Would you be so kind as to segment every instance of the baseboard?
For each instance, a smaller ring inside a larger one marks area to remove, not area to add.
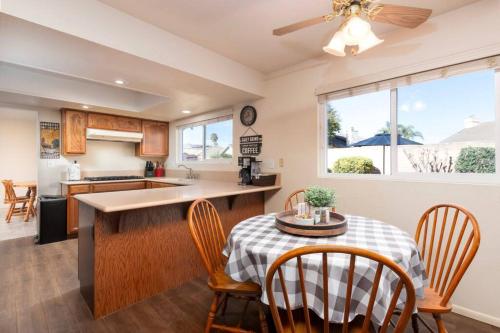
[[[479,312],[460,306],[456,305],[453,305],[453,308],[452,312],[483,322],[497,327],[500,327],[500,318],[492,316]]]

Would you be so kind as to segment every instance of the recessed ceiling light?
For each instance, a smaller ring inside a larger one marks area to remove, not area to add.
[[[88,109],[91,108],[87,105],[82,105],[81,107],[84,109]]]
[[[192,112],[189,110],[182,110],[181,112],[185,114],[189,114]]]
[[[119,85],[123,85],[125,82],[125,81],[120,79],[116,79],[114,82]]]

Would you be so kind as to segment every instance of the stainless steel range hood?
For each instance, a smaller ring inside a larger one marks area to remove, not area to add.
[[[136,132],[119,131],[111,130],[105,130],[99,129],[87,128],[86,135],[87,139],[92,140],[110,141],[129,142],[141,142],[143,135],[142,133]]]

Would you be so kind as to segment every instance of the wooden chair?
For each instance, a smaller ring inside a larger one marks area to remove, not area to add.
[[[6,215],[5,219],[7,223],[10,223],[12,216],[17,215],[25,215],[30,198],[29,196],[17,196],[14,189],[12,180],[2,180],[2,184],[4,185],[5,193],[4,203],[9,204],[9,208]],[[19,204],[21,204],[21,207],[15,207]]]
[[[449,301],[473,259],[479,247],[480,241],[480,230],[476,218],[468,211],[460,206],[449,204],[440,204],[430,208],[422,215],[417,228],[415,239],[418,245],[430,283],[429,287],[425,289],[425,298],[417,301],[417,307],[419,312],[432,314],[436,322],[439,332],[447,332],[441,314],[451,312],[452,306]],[[418,319],[431,331],[433,330],[419,317],[413,317],[412,322],[414,331],[418,333]]]
[[[300,189],[300,190],[295,191],[291,194],[288,197],[285,202],[285,211],[289,211],[293,209],[294,206],[298,205],[299,202],[303,202],[305,191],[304,189]]]
[[[343,333],[350,331],[361,332],[369,332],[374,329],[371,324],[371,317],[383,268],[386,267],[394,272],[399,279],[397,286],[391,300],[389,310],[385,317],[379,332],[386,332],[396,308],[398,298],[404,287],[407,298],[394,329],[394,333],[402,333],[405,329],[415,306],[415,291],[411,280],[401,267],[386,257],[365,249],[343,246],[323,245],[321,246],[308,246],[292,250],[279,257],[271,266],[266,277],[266,290],[276,328],[278,333],[287,332],[327,332],[336,330],[336,325],[324,320],[317,321],[311,321],[311,315],[308,309],[305,289],[304,274],[302,262],[302,256],[312,254],[322,254],[322,272],[328,272],[328,253],[341,253],[349,255],[350,261],[347,284],[346,297],[344,307],[342,329]],[[351,300],[356,257],[365,257],[378,263],[371,291],[366,313],[361,321],[348,322]],[[281,266],[292,259],[296,259],[303,307],[302,318],[298,318],[291,310],[283,273]],[[273,280],[277,270],[278,278],[282,291],[286,309],[286,315],[278,311],[273,290]],[[328,313],[329,309],[328,292],[328,274],[323,274],[322,284],[323,290],[323,302],[324,306],[323,313]]]
[[[208,285],[215,293],[204,332],[209,332],[212,328],[224,331],[233,332],[251,332],[240,328],[241,320],[237,327],[232,327],[214,323],[215,316],[222,304],[222,314],[224,314],[228,297],[240,298],[247,301],[243,315],[245,314],[249,301],[253,301],[257,302],[260,322],[262,332],[267,332],[267,323],[263,307],[260,301],[261,291],[260,285],[252,282],[239,282],[234,280],[225,274],[224,270],[226,259],[222,253],[226,240],[219,215],[215,207],[207,200],[199,199],[192,203],[188,211],[188,222],[191,235],[202,259],[204,265],[208,272],[209,276]]]

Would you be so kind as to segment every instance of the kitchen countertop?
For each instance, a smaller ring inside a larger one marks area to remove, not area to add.
[[[106,212],[112,212],[151,207],[193,201],[201,198],[205,198],[203,199],[229,196],[250,193],[277,190],[282,187],[278,185],[270,186],[242,186],[232,182],[201,180],[195,180],[188,183],[180,184],[185,186],[170,187],[166,188],[136,190],[82,194],[75,195],[76,199],[101,211]],[[174,179],[180,181],[183,179],[171,178],[164,178],[163,182],[174,184],[169,180]]]
[[[92,181],[85,180],[71,181],[60,181],[61,184],[66,185],[84,185],[93,184],[108,183],[131,182],[137,182],[146,181],[162,183],[167,183],[177,185],[187,185],[192,184],[196,181],[184,178],[162,177],[147,177],[149,178],[135,179],[114,180]]]

